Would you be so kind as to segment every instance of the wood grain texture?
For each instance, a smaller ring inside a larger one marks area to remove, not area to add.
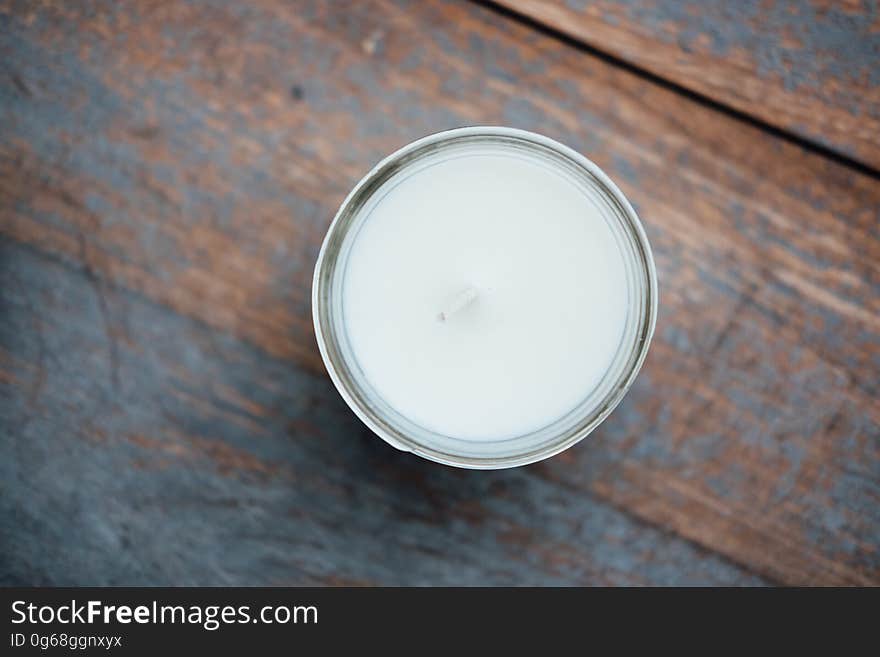
[[[784,130],[880,169],[880,3],[876,0],[805,0],[793,1],[738,0],[501,0],[497,3],[672,82]]]
[[[0,5],[0,433],[4,458],[0,462],[0,577],[5,582],[70,584],[467,583],[475,584],[704,583],[879,584],[880,580],[880,268],[880,182],[809,153],[479,7],[458,3],[288,3],[262,1]],[[310,322],[309,281],[318,247],[335,209],[358,178],[383,155],[417,136],[460,124],[499,123],[543,132],[585,153],[616,179],[642,215],[657,258],[662,296],[657,334],[643,372],[624,403],[588,441],[545,463],[502,473],[460,472],[397,453],[358,424],[323,373]]]
[[[586,493],[526,469],[486,474],[440,467],[398,452],[377,439],[349,412],[326,377],[264,354],[261,350],[127,291],[103,288],[78,266],[65,264],[17,243],[0,247],[0,302],[5,317],[0,334],[4,387],[2,427],[5,449],[0,468],[4,489],[0,501],[0,582],[25,584],[310,585],[335,584],[573,584],[761,583],[765,580],[693,544],[647,524]],[[105,305],[124,328],[111,338],[105,333]]]

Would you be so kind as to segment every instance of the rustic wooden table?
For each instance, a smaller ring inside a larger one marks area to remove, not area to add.
[[[0,0],[0,582],[7,584],[565,584],[880,584],[880,13],[877,3],[602,0],[598,2],[285,2],[277,1],[37,2]],[[640,212],[655,250],[662,295],[657,334],[643,372],[621,407],[590,439],[548,462],[509,471],[473,472],[442,467],[393,450],[365,429],[341,401],[323,370],[310,322],[310,279],[318,247],[334,211],[354,182],[379,158],[417,136],[465,124],[505,124],[545,133],[582,151],[615,178]]]

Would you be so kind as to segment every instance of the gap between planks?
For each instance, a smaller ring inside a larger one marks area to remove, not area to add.
[[[513,21],[617,68],[622,69],[647,81],[685,97],[691,101],[735,120],[757,128],[773,136],[876,180],[880,180],[880,170],[831,148],[773,125],[764,120],[691,89],[669,79],[646,70],[619,57],[587,43],[539,20],[491,0],[468,0],[505,19]]]

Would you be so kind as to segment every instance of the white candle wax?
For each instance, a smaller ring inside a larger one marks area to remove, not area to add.
[[[354,357],[371,387],[398,413],[431,432],[466,441],[497,441],[524,435],[547,426],[576,408],[602,380],[622,343],[630,300],[624,256],[600,202],[576,177],[538,155],[523,151],[476,147],[450,156],[428,157],[419,170],[376,193],[351,244],[342,285],[343,322]]]

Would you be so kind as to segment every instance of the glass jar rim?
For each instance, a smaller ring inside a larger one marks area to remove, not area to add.
[[[583,155],[556,141],[536,133],[502,126],[471,126],[435,133],[409,143],[382,160],[358,182],[343,202],[329,227],[316,262],[312,290],[312,313],[317,343],[330,377],[342,397],[355,414],[376,434],[394,447],[443,464],[472,469],[496,469],[524,465],[548,458],[579,442],[599,426],[624,397],[642,366],[655,328],[658,302],[658,288],[655,265],[645,231],[634,209],[620,190],[599,167]],[[478,455],[431,446],[423,437],[431,435],[456,444],[456,438],[438,435],[414,424],[389,407],[358,375],[345,355],[346,348],[337,297],[341,296],[340,279],[337,270],[350,231],[360,217],[360,210],[388,181],[428,155],[459,144],[481,142],[510,144],[558,159],[561,166],[569,167],[594,187],[616,218],[632,258],[634,281],[639,292],[637,316],[631,332],[631,347],[615,356],[617,365],[609,368],[596,390],[604,392],[598,402],[591,404],[584,402],[564,417],[541,430],[498,443],[520,441],[505,453]]]

